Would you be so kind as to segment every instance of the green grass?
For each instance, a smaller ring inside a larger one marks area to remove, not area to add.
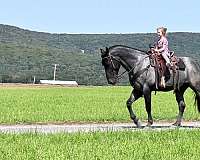
[[[108,122],[115,121],[128,122],[130,121],[128,111],[126,107],[126,102],[131,92],[131,87],[79,87],[75,88],[55,87],[38,88],[24,87],[0,87],[0,123],[12,124],[23,123],[54,123],[73,122]],[[178,108],[175,99],[175,97],[171,91],[166,93],[158,93],[155,97],[153,93],[152,113],[155,120],[174,120],[178,112]],[[184,116],[186,120],[200,120],[200,118],[193,104],[193,92],[190,90],[185,94],[187,107]],[[137,115],[140,119],[145,120],[147,116],[144,105],[143,98],[142,98],[136,102],[133,107]]]
[[[60,134],[50,134],[46,135],[40,134],[0,134],[0,159],[13,159],[17,160],[26,159],[32,159],[43,160],[41,159],[60,160],[70,159],[77,160],[114,160],[112,159],[121,160],[131,160],[129,159],[138,160],[200,160],[200,138],[200,130],[193,130],[191,131],[181,130],[177,130],[165,131],[160,131],[156,132],[152,131],[120,132],[108,132],[102,133],[98,132],[92,133]]]

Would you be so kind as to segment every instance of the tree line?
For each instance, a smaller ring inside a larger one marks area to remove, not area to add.
[[[35,76],[37,84],[42,79],[53,79],[53,70],[54,64],[58,64],[56,78],[59,80],[76,80],[79,84],[88,85],[105,85],[107,84],[103,67],[102,68],[99,48],[102,48],[120,44],[138,48],[140,49],[147,50],[150,43],[154,42],[156,38],[156,34],[152,33],[128,34],[54,34],[25,30],[17,27],[5,25],[0,25],[0,82],[4,83],[8,82],[11,83],[15,82],[26,83],[32,83]],[[195,58],[198,62],[200,58],[200,33],[193,33],[181,32],[179,33],[169,33],[168,36],[171,50],[175,51],[176,55],[181,56],[189,56]],[[128,84],[128,79],[126,77],[121,80],[121,84]]]

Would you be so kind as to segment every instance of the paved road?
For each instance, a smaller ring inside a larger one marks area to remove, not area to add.
[[[153,130],[158,131],[163,130],[174,129],[178,127],[176,127],[172,126],[172,123],[164,122],[156,122],[150,129],[149,127],[145,127],[145,123],[141,129],[136,128],[134,124],[132,123],[122,123],[102,124],[69,124],[57,125],[53,124],[41,125],[37,124],[31,125],[0,125],[0,133],[46,133],[44,134],[51,133],[66,133],[85,132],[105,131],[116,131],[129,130],[133,131],[144,130]],[[180,128],[179,126],[179,129],[200,129],[200,122],[184,122]]]

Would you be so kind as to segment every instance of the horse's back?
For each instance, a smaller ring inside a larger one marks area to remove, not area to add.
[[[178,57],[182,59],[186,67],[186,73],[189,79],[193,81],[193,80],[197,81],[196,80],[200,81],[200,65],[198,61],[193,58],[189,57]]]

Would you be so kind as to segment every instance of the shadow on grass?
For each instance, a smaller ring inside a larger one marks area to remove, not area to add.
[[[169,129],[200,129],[200,126],[187,125],[177,126],[171,125],[165,126],[161,125],[157,125],[155,126],[149,126],[151,127],[147,126],[142,126],[139,128],[136,126],[120,126],[118,127],[125,130],[128,129],[126,130],[131,129],[129,130],[133,129],[146,130],[160,130],[164,129],[162,130]]]

